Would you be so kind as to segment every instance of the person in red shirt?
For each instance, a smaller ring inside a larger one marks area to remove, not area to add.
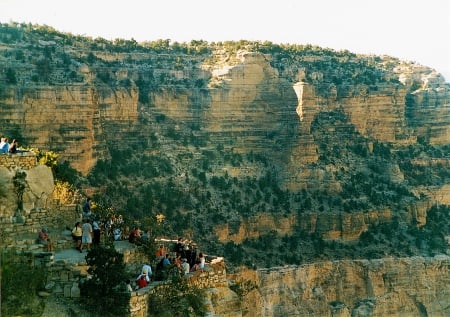
[[[138,284],[138,289],[140,289],[146,287],[148,284],[146,277],[146,274],[141,274],[139,278],[136,280],[137,286]]]
[[[164,257],[166,253],[165,250],[164,246],[162,245],[160,245],[156,253],[156,257]]]
[[[139,228],[137,227],[135,227],[133,231],[130,234],[128,238],[129,242],[137,245],[141,245],[141,232]]]

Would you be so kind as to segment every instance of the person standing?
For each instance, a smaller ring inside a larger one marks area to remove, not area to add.
[[[151,278],[152,272],[151,266],[147,264],[144,264],[141,271],[141,274],[144,274],[145,272],[146,276],[147,282],[150,282]]]
[[[190,270],[190,266],[186,258],[183,258],[182,261],[181,267],[184,274],[185,275],[189,274]]]
[[[158,258],[165,257],[166,252],[164,246],[161,244],[158,249],[156,253],[156,257]]]
[[[201,251],[199,254],[199,261],[200,259],[199,267],[200,269],[204,269],[205,265],[205,257]]]
[[[189,263],[192,270],[192,268],[196,264],[197,256],[197,246],[194,242],[192,245],[192,249],[190,261]]]
[[[74,240],[75,242],[76,240],[76,249],[80,251],[81,254],[82,250],[81,252],[82,235],[82,231],[81,224],[78,220],[78,222],[76,222],[74,227],[72,231],[72,236]]]
[[[97,219],[94,219],[93,224],[92,222],[93,232],[93,245],[95,246],[99,246],[100,244],[100,239],[101,231],[99,223]]]
[[[83,247],[87,247],[85,248],[89,251],[92,243],[92,239],[93,229],[88,219],[85,219],[83,224],[82,227],[82,241],[80,249],[80,252],[82,252]]]
[[[163,268],[168,268],[171,264],[169,258],[170,254],[168,253],[167,252],[162,262],[163,266]]]
[[[83,215],[84,217],[89,219],[91,215],[91,198],[89,197],[88,196],[84,204],[83,205]]]

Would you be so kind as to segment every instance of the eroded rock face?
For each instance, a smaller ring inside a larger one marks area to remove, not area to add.
[[[382,82],[375,85],[368,85],[343,77],[345,91],[334,85],[324,89],[327,74],[307,67],[310,62],[327,62],[327,58],[319,56],[298,56],[275,68],[272,55],[242,50],[235,53],[215,52],[213,60],[204,61],[194,56],[184,56],[186,64],[183,71],[164,67],[154,70],[154,65],[147,65],[147,73],[113,52],[96,52],[96,56],[104,61],[120,61],[122,66],[111,70],[115,81],[109,85],[95,80],[99,75],[93,66],[81,65],[74,71],[84,82],[49,85],[38,85],[21,87],[9,86],[2,91],[0,117],[18,130],[30,146],[58,152],[62,160],[67,160],[79,171],[87,174],[97,160],[109,157],[108,144],[123,141],[129,131],[145,131],[147,122],[139,122],[137,118],[163,116],[172,120],[175,131],[192,127],[196,138],[205,138],[209,146],[222,145],[238,154],[263,153],[275,159],[282,174],[281,184],[287,189],[298,190],[311,186],[310,179],[327,175],[318,175],[310,165],[318,160],[318,143],[312,134],[311,125],[320,112],[341,111],[346,118],[346,124],[353,127],[363,137],[393,144],[414,144],[419,138],[434,144],[444,144],[450,142],[450,89],[440,75],[426,67],[400,63],[394,70],[387,71]],[[129,59],[144,63],[151,56],[129,54]],[[183,86],[182,81],[191,83],[201,81],[207,84],[194,89],[190,85]],[[148,136],[144,133],[134,133],[132,143]],[[139,80],[151,82],[156,89],[137,84]],[[162,65],[171,65],[168,58],[157,60]],[[164,82],[165,77],[177,81],[173,86]],[[339,191],[338,184],[330,183],[330,190]],[[129,81],[126,86],[116,84],[121,81]]]
[[[107,157],[104,125],[113,122],[119,127],[124,124],[128,126],[137,120],[137,102],[138,94],[136,89],[116,89],[86,85],[69,85],[67,86],[51,86],[30,88],[24,91],[11,89],[8,93],[8,97],[3,99],[0,114],[3,119],[21,127],[21,133],[33,147],[45,150],[52,150],[60,153],[62,160],[69,160],[72,166],[83,173],[87,173],[100,157]],[[120,133],[120,129],[116,127],[116,133]],[[8,136],[12,138],[17,136]]]
[[[279,216],[267,213],[260,213],[254,217],[247,218],[235,225],[229,222],[225,224],[216,225],[215,231],[219,241],[223,242],[232,241],[238,244],[247,239],[257,238],[275,231],[277,235],[284,236],[290,236],[296,230],[301,230],[307,233],[313,233],[317,234],[324,239],[331,240],[352,241],[358,239],[361,234],[371,225],[388,222],[392,220],[392,211],[387,209],[368,212],[352,213],[320,212],[309,212],[299,215],[291,215]],[[416,204],[409,207],[408,212],[409,221],[424,224],[426,223],[426,212],[431,205],[430,201]]]
[[[47,208],[51,203],[54,186],[54,180],[52,172],[50,168],[44,165],[37,165],[36,167],[26,170],[26,176],[25,180],[27,185],[23,195],[23,212],[29,213],[34,209],[40,209]],[[0,207],[0,217],[10,217],[14,216],[17,210],[17,197],[14,189],[13,178],[16,172],[16,169],[9,169],[5,167],[0,167],[0,179],[2,179],[6,197],[1,198]]]
[[[244,316],[346,316],[375,317],[396,316],[400,313],[406,316],[448,316],[450,312],[449,308],[450,276],[449,266],[450,258],[444,255],[431,258],[416,257],[395,259],[389,258],[376,260],[323,262],[308,265],[283,267],[258,270],[255,275],[249,274],[243,274],[248,278],[253,278],[258,288],[250,292],[246,297],[244,306],[249,308]]]
[[[204,301],[209,315],[213,316],[234,317],[243,317],[238,296],[232,291],[227,287],[208,288],[205,293],[205,297]]]

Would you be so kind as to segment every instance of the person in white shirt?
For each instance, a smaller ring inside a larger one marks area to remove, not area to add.
[[[0,140],[0,153],[8,153],[9,149],[9,146],[8,139],[4,137],[3,136]]]
[[[89,252],[92,243],[92,239],[93,231],[92,226],[89,221],[88,219],[84,219],[84,222],[81,228],[82,230],[82,242],[80,248],[80,252],[82,252],[83,247],[86,247]]]
[[[199,265],[200,269],[203,269],[205,266],[205,258],[202,252],[200,252],[199,255],[200,264]]]
[[[190,271],[190,267],[189,263],[188,263],[186,258],[183,258],[182,261],[181,267],[184,274],[184,275],[189,274]]]
[[[128,279],[126,282],[126,289],[128,292],[132,292],[133,290],[131,285],[131,281]]]

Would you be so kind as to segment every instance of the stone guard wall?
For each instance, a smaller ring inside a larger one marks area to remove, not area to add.
[[[22,152],[24,153],[10,154],[0,154],[0,167],[14,168],[19,167],[25,170],[31,169],[37,165],[37,158],[35,154],[31,152]]]
[[[75,223],[75,205],[59,205],[57,201],[52,201],[51,205],[47,209],[33,210],[29,214],[23,215],[21,220],[17,221],[16,217],[0,217],[0,236],[1,245],[7,249],[26,250],[40,250],[43,246],[36,243],[38,233],[43,226],[49,228],[49,233],[54,245],[54,250],[64,249],[73,247],[73,241],[69,232],[65,232],[65,227],[69,225],[70,229]],[[17,237],[23,237],[19,240]]]
[[[201,289],[224,287],[228,287],[224,258],[217,258],[205,266],[205,269],[189,274],[187,277],[189,284],[193,285]],[[158,287],[164,282],[153,282],[151,285],[142,289],[132,292],[130,300],[130,317],[146,317],[148,312],[148,300],[150,295],[158,291]]]

